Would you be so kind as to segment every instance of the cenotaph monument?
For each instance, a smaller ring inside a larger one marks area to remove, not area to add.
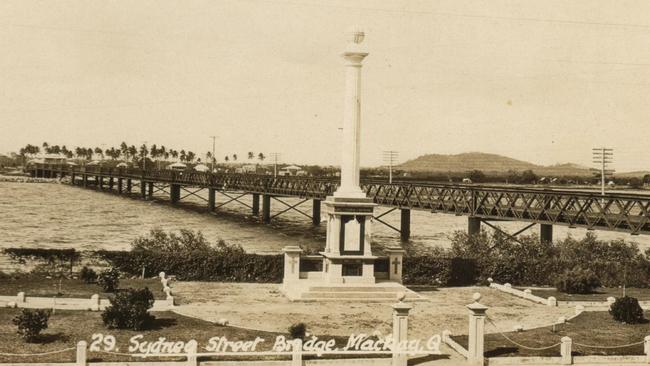
[[[396,294],[404,294],[412,300],[417,300],[420,296],[401,285],[403,251],[400,247],[386,249],[387,256],[381,257],[373,255],[371,244],[371,221],[376,204],[365,194],[360,185],[361,87],[362,62],[369,53],[363,43],[365,35],[363,31],[356,29],[348,33],[348,44],[342,55],[345,61],[345,90],[341,171],[341,184],[335,193],[324,201],[324,208],[327,224],[325,249],[317,256],[301,256],[302,250],[295,246],[284,247],[284,279],[280,290],[292,300],[305,301],[332,300],[345,300],[394,301]]]

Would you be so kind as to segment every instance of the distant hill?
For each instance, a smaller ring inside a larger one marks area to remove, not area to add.
[[[480,170],[486,173],[505,173],[512,170],[517,171],[531,170],[540,175],[573,176],[588,176],[592,175],[591,170],[587,167],[572,163],[558,164],[550,166],[543,166],[495,154],[474,152],[452,155],[432,154],[424,155],[399,165],[398,168],[408,171],[431,172],[465,172],[473,170]]]

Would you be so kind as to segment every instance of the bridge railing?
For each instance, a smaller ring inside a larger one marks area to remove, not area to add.
[[[376,204],[449,213],[491,219],[502,219],[566,225],[591,229],[619,230],[635,234],[650,233],[650,194],[610,193],[603,195],[594,192],[536,188],[517,188],[505,186],[491,186],[420,182],[395,182],[391,184],[384,181],[362,180],[362,188]],[[33,168],[76,174],[85,174],[136,179],[148,181],[211,188],[237,190],[254,193],[293,196],[305,198],[324,199],[334,193],[338,186],[338,178],[289,177],[285,176],[274,177],[266,175],[199,172],[194,171],[152,170],[143,171],[135,168],[117,168],[62,166],[37,166]]]

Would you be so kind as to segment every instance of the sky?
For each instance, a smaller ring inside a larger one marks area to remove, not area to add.
[[[216,157],[221,161],[226,154],[279,153],[282,163],[339,164],[343,113],[344,65],[340,54],[345,48],[347,30],[356,25],[366,32],[367,57],[362,70],[362,166],[382,165],[382,150],[398,150],[400,162],[428,153],[451,154],[476,151],[500,154],[543,165],[570,162],[591,166],[591,148],[605,146],[613,148],[616,171],[650,170],[650,156],[646,147],[650,134],[650,1],[572,1],[366,0],[138,0],[60,0],[54,1],[2,0],[0,10],[0,152],[16,151],[27,143],[112,147],[124,141],[138,146],[145,141],[203,154],[212,149],[211,135],[217,135]]]

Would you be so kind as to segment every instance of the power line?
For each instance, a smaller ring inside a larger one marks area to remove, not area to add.
[[[601,148],[593,148],[592,151],[593,159],[593,163],[596,164],[600,167],[601,183],[601,193],[604,197],[605,193],[605,182],[606,176],[612,176],[615,170],[607,168],[609,164],[613,163],[613,148],[599,147]]]
[[[274,163],[274,178],[278,177],[277,176],[277,167],[278,161],[280,158],[281,154],[276,152],[273,152],[268,155],[273,159]]]

